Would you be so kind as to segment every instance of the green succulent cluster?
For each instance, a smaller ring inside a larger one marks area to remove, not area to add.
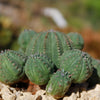
[[[23,52],[19,51],[15,51],[11,50],[3,52],[0,55],[0,81],[6,84],[13,84],[23,79],[26,75],[29,80],[34,83],[38,85],[46,85],[46,91],[48,95],[52,95],[55,98],[62,98],[68,90],[71,85],[71,83],[81,83],[88,80],[89,78],[89,82],[93,81],[92,78],[96,76],[95,75],[99,76],[95,78],[99,84],[100,80],[100,72],[99,61],[95,60],[87,53],[82,51],[84,45],[84,41],[81,35],[77,33],[68,33],[67,35],[63,33],[57,31],[51,30],[46,31],[37,33],[31,30],[26,30],[20,34],[18,41],[20,47]]]

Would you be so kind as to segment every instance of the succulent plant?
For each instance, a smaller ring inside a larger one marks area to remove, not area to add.
[[[25,65],[25,72],[30,81],[36,84],[41,85],[45,85],[48,81],[49,80],[51,75],[54,71],[54,64],[50,61],[52,60],[48,59],[48,57],[43,54],[37,54],[33,55],[29,56],[29,57]]]
[[[28,55],[28,56],[32,54],[39,53],[43,53],[47,55],[54,63],[59,69],[59,58],[63,53],[63,52],[67,50],[71,50],[72,49],[72,45],[68,37],[64,34],[63,33],[51,30],[50,30],[46,32],[42,32],[35,37],[33,37],[33,38],[27,47],[26,51],[26,55]]]
[[[81,35],[81,34],[71,32],[67,34],[67,35],[72,43],[72,46],[75,48],[82,50],[84,46],[84,41]]]
[[[24,56],[20,53],[18,51],[8,50],[9,51],[1,52],[0,55],[0,81],[6,84],[13,84],[19,81],[23,78],[25,74],[23,69],[25,62],[26,57]]]
[[[46,91],[48,95],[49,94],[53,96],[53,97],[57,99],[63,97],[68,90],[71,84],[71,78],[70,74],[67,74],[69,73],[64,71],[64,70],[58,70],[57,72],[52,75],[46,87]]]
[[[94,81],[100,83],[100,66],[99,68],[100,61],[91,58],[91,56],[87,53],[79,50],[77,49],[82,49],[84,45],[84,43],[83,39],[80,34],[74,33],[64,34],[60,32],[52,30],[47,31],[36,34],[36,32],[29,30],[25,30],[27,31],[22,32],[19,37],[18,42],[20,45],[20,52],[18,51],[9,50],[4,52],[0,53],[0,81],[6,84],[12,84],[22,80],[25,75],[25,73],[29,80],[35,84],[40,85],[46,85],[47,83],[46,89],[46,93],[52,95],[53,97],[58,99],[63,97],[68,90],[71,85],[71,83],[81,83],[88,80],[88,82],[90,82]],[[94,69],[93,67],[94,64]]]
[[[89,54],[88,54],[85,52],[83,52],[77,49],[72,49],[74,50],[69,50],[63,53],[63,54],[60,59],[60,68],[65,70],[66,71],[70,74],[71,74],[73,84],[74,83],[81,83],[87,80],[91,75],[93,70],[92,59]]]
[[[18,41],[18,43],[23,50],[25,51],[27,46],[34,35],[35,33],[36,35],[36,32],[32,30],[24,30],[24,32],[23,30],[19,36]]]
[[[89,85],[92,86],[98,83],[100,83],[100,60],[94,59],[93,57],[92,61],[93,67],[93,73],[89,79],[88,80]]]

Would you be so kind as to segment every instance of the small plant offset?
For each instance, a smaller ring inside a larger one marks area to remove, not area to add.
[[[18,45],[19,43],[20,49],[22,49],[24,52],[26,48],[31,39],[34,35],[35,33],[36,35],[36,32],[32,30],[24,30],[19,36],[18,41]]]
[[[11,50],[7,50],[9,51],[1,52],[0,55],[0,81],[6,84],[13,84],[21,80],[25,75],[23,68],[24,68],[25,60],[26,57],[22,54],[19,52]]]
[[[48,85],[46,87],[47,94],[49,94],[53,96],[53,97],[58,99],[59,98],[63,97],[66,92],[66,90],[67,92],[71,84],[71,79],[72,81],[71,76],[72,75],[68,74],[69,73],[63,70],[58,70],[57,72],[53,74],[49,82],[48,81]]]
[[[99,62],[93,59],[88,53],[81,51],[83,49],[84,43],[83,39],[81,35],[77,33],[68,33],[67,35],[63,33],[57,31],[51,30],[43,32],[37,33],[31,30],[26,30],[20,34],[18,41],[22,50],[23,50],[23,53],[22,53],[18,51],[11,51],[13,50],[6,51],[0,54],[0,81],[6,84],[13,84],[21,80],[22,80],[25,75],[27,76],[29,80],[38,85],[46,85],[46,93],[53,96],[53,97],[58,99],[63,97],[68,90],[71,85],[71,83],[82,83],[88,80],[89,83],[94,80],[90,77],[94,77],[96,74],[98,77],[93,79],[96,79],[99,84],[100,80],[100,69]]]
[[[84,46],[84,41],[81,35],[80,34],[71,32],[72,33],[68,33],[67,36],[71,39],[70,42],[71,40],[73,45],[72,46],[78,49],[82,50]]]

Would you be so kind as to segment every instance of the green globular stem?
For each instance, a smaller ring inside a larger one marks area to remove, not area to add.
[[[72,46],[68,38],[65,34],[62,33],[57,31],[49,30],[49,31],[39,33],[39,34],[35,36],[37,37],[33,37],[26,49],[26,55],[28,55],[28,56],[32,54],[39,53],[43,53],[47,55],[54,63],[59,69],[60,64],[59,62],[59,58],[64,52],[64,51],[73,49],[72,48]]]
[[[63,97],[68,90],[71,84],[71,76],[72,75],[68,74],[69,73],[63,70],[58,70],[57,72],[52,75],[46,87],[46,92],[48,95],[52,95],[54,98],[58,99]]]
[[[34,83],[39,85],[43,85],[47,84],[47,83],[50,78],[50,77],[55,70],[54,68],[54,64],[52,63],[50,59],[48,59],[48,57],[46,55],[42,54],[37,54],[33,55],[29,56],[29,57],[25,65],[25,72],[30,81]]]
[[[19,52],[18,51],[8,50],[4,52],[1,52],[0,55],[0,81],[6,84],[9,84],[10,85],[20,81],[25,75],[24,70],[24,66],[26,58],[26,56],[25,56]]]
[[[60,59],[60,65],[61,63],[60,68],[60,69],[64,69],[65,71],[69,72],[69,75],[70,73],[73,80],[71,81],[74,83],[81,83],[87,80],[91,75],[93,70],[92,59],[89,54],[88,54],[85,52],[83,52],[77,49],[72,49],[74,50],[69,50],[63,53],[63,54]]]
[[[68,37],[70,41],[71,42],[74,49],[78,49],[82,50],[84,46],[84,41],[81,35],[82,34],[71,32],[67,34]]]
[[[21,32],[18,38],[18,43],[20,47],[23,51],[25,51],[27,46],[33,37],[35,34],[36,36],[36,32],[32,30],[25,30]]]

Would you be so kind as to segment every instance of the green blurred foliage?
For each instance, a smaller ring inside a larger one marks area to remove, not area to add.
[[[2,30],[0,33],[0,46],[6,46],[11,42],[12,34],[9,30]]]
[[[85,0],[85,3],[84,3],[86,7],[87,18],[89,19],[95,28],[99,28],[100,24],[100,0]]]
[[[8,0],[3,0],[7,2],[7,1],[11,2],[12,4],[16,4],[22,6],[27,11],[27,15],[31,16],[29,18],[31,19],[36,17],[33,16],[40,17],[42,17],[42,18],[39,18],[42,20],[43,17],[44,16],[41,16],[40,12],[37,12],[42,8],[47,7],[51,7],[58,8],[59,12],[60,10],[61,12],[64,16],[68,22],[69,24],[69,26],[78,28],[87,27],[89,26],[95,29],[99,29],[100,23],[100,12],[99,14],[100,10],[100,0],[20,0],[22,1],[18,0],[17,1],[11,0],[10,1]],[[44,23],[42,24],[48,23],[48,19],[46,23],[44,19]],[[52,23],[49,24],[52,26]],[[39,15],[34,15],[37,14]],[[51,21],[50,18],[49,20]]]
[[[13,29],[17,27],[13,27],[12,22],[13,21],[9,20],[11,19],[5,16],[0,16],[0,50],[7,49],[11,49],[18,50],[19,47],[17,43],[16,44],[17,37],[16,33],[17,34],[16,32],[18,31],[14,31],[17,29]]]
[[[79,22],[77,23],[83,24],[85,26],[87,24],[91,24],[89,25],[93,27],[91,28],[98,29],[99,29],[100,23],[100,0],[80,0],[82,1],[78,0],[75,0],[75,1],[71,3],[68,7],[68,11],[70,14],[69,18],[70,17],[73,19],[79,19]]]
[[[2,16],[0,18],[0,48],[2,45],[2,47],[6,46],[11,42],[12,38],[12,33],[10,29],[9,28],[11,24],[11,23],[9,19],[9,18]]]
[[[13,42],[10,48],[12,50],[19,50],[20,47],[17,40],[13,41]]]

